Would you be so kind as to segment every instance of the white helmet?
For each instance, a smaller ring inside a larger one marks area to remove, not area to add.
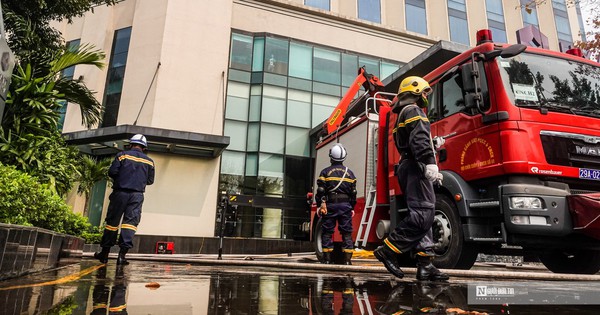
[[[144,146],[142,147],[147,147],[147,143],[146,138],[144,135],[141,134],[137,134],[130,138],[130,144],[138,144]]]
[[[336,144],[330,148],[329,153],[329,157],[334,161],[342,162],[346,159],[347,155],[347,151],[343,146],[342,144],[338,143]]]

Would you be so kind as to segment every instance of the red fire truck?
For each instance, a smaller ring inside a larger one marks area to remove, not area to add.
[[[445,137],[446,142],[437,152],[438,164],[444,176],[443,183],[436,187],[436,210],[433,228],[437,266],[443,268],[470,269],[479,253],[535,256],[552,272],[593,274],[600,270],[600,196],[593,193],[600,192],[600,64],[583,58],[576,49],[563,53],[519,45],[494,44],[489,30],[477,32],[477,46],[471,48],[450,42],[440,41],[404,66],[383,83],[361,69],[355,83],[326,122],[316,147],[315,175],[329,164],[328,149],[338,141],[348,149],[348,157],[345,163],[358,177],[358,199],[353,220],[355,247],[371,249],[379,245],[407,211],[393,168],[400,158],[391,137],[397,115],[390,111],[400,82],[408,75],[423,76],[433,87],[427,112],[431,123],[432,136]],[[313,202],[311,220],[311,238],[315,245],[317,256],[321,257],[320,222]],[[364,94],[352,100],[361,87]]]

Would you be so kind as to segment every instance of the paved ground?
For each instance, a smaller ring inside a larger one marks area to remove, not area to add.
[[[216,255],[131,255],[131,264],[122,268],[116,266],[113,258],[105,266],[93,259],[85,258],[79,263],[48,272],[0,282],[0,314],[107,314],[109,309],[126,314],[395,314],[427,313],[448,314],[559,314],[599,314],[600,276],[554,275],[541,266],[534,264],[519,266],[479,263],[470,271],[448,270],[452,277],[448,283],[420,283],[414,280],[414,268],[404,268],[408,275],[402,280],[388,274],[379,262],[367,255],[357,255],[352,266],[328,265],[318,264],[312,253],[301,253],[290,255],[226,255],[219,261]]]

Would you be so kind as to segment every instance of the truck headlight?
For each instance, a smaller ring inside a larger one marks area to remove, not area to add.
[[[541,199],[536,197],[510,197],[510,208],[513,209],[520,209],[527,210],[531,209],[538,210],[542,210],[543,208],[543,203]]]

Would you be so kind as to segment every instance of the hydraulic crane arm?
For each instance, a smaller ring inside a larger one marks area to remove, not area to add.
[[[358,75],[346,93],[327,120],[324,122],[323,129],[327,135],[335,131],[342,123],[346,115],[348,109],[353,102],[354,96],[359,92],[361,85],[365,89],[370,96],[374,97],[377,92],[383,91],[384,86],[377,76],[367,73],[364,66],[359,68]],[[377,106],[389,106],[385,101],[376,100]]]

